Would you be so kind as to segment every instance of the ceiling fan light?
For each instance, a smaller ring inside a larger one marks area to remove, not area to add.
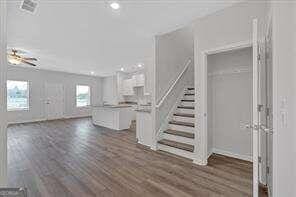
[[[120,4],[117,2],[112,2],[111,4],[110,2],[110,7],[115,10],[118,10],[120,8]]]
[[[17,65],[21,63],[21,61],[17,59],[13,58],[8,58],[8,62],[14,65]]]

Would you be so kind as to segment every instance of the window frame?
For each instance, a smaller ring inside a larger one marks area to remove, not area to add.
[[[76,85],[75,96],[75,102],[76,108],[86,108],[91,106],[91,87],[90,85],[86,85],[78,84]],[[77,103],[77,95],[78,97],[77,92],[79,86],[89,87],[88,88],[88,104],[83,106],[78,106]]]
[[[30,82],[27,80],[10,79],[7,79],[6,82],[6,109],[8,112],[21,111],[29,111],[30,109]],[[8,83],[9,81],[16,82],[25,82],[27,86],[27,107],[25,108],[8,108]]]

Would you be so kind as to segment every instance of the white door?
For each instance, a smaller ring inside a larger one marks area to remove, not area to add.
[[[267,166],[267,133],[261,131],[261,127],[265,125],[267,125],[267,112],[268,114],[267,107],[268,98],[267,93],[267,74],[266,53],[265,41],[263,40],[258,42],[259,51],[258,49],[260,59],[258,61],[258,75],[259,73],[258,85],[259,89],[258,94],[259,104],[258,102],[259,120],[259,153],[258,152],[259,160],[259,184],[262,186],[266,186]]]
[[[258,108],[259,104],[259,98],[258,94],[259,90],[259,79],[258,58],[258,23],[257,19],[254,19],[253,22],[253,92],[252,113],[252,124],[251,126],[252,130],[253,148],[253,197],[258,197],[259,177],[259,168],[258,164],[259,148],[259,139],[258,135],[259,121],[259,112]]]
[[[265,56],[267,79],[267,85],[266,90],[267,88],[267,93],[266,112],[267,110],[266,119],[267,131],[266,142],[267,140],[266,147],[267,151],[266,158],[266,182],[269,193],[272,192],[272,174],[273,174],[272,170],[273,156],[272,158],[273,152],[272,154],[273,148],[273,117],[273,78],[272,49],[272,20],[270,20],[269,23],[269,27],[267,30],[267,34],[265,40],[265,46],[266,50],[265,51],[266,55]],[[270,197],[271,196],[273,195],[270,193]]]
[[[258,23],[256,18],[253,22],[253,111],[252,116],[253,124],[252,122],[253,145],[253,196],[256,197],[258,196],[259,183],[262,186],[272,187],[269,183],[271,178],[271,173],[270,168],[272,164],[272,96],[273,98],[272,89],[272,64],[271,37],[270,32],[266,35],[268,35],[263,41],[259,41],[258,36]]]
[[[64,88],[62,84],[51,84],[47,83],[46,85],[45,83],[45,114],[47,119],[50,120],[63,118],[64,112]]]

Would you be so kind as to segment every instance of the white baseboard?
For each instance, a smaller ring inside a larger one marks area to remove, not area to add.
[[[73,115],[69,116],[65,116],[61,119],[66,119],[79,118],[84,118],[91,117],[91,115]]]
[[[29,120],[15,121],[10,121],[9,120],[8,125],[12,124],[16,124],[29,123],[37,122],[46,121],[46,119],[44,118],[40,118],[42,119],[35,119]]]
[[[207,159],[213,154],[213,150],[212,149],[208,152]]]
[[[28,120],[14,121],[10,121],[9,120],[8,125],[13,124],[31,123],[44,121],[48,121],[47,120],[46,118],[42,118],[38,119],[39,118],[35,119]],[[75,116],[71,115],[73,116],[64,116],[61,118],[55,120],[59,120],[66,119],[78,118],[82,118],[91,117],[91,115],[79,115]]]
[[[226,151],[219,149],[214,149],[216,148],[212,149],[212,153],[209,155],[207,156],[209,156],[213,153],[219,154],[235,158],[243,160],[252,162],[252,156],[244,155],[242,155],[234,153],[227,151]]]

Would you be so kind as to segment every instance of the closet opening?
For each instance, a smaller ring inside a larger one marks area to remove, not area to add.
[[[246,174],[252,174],[252,131],[244,126],[252,121],[252,75],[253,57],[252,46],[247,47],[239,48],[207,55],[207,137],[208,141],[207,146],[209,159],[211,154],[216,154],[229,157],[236,158],[238,162],[242,160],[246,161]],[[235,167],[233,163],[228,165]]]

